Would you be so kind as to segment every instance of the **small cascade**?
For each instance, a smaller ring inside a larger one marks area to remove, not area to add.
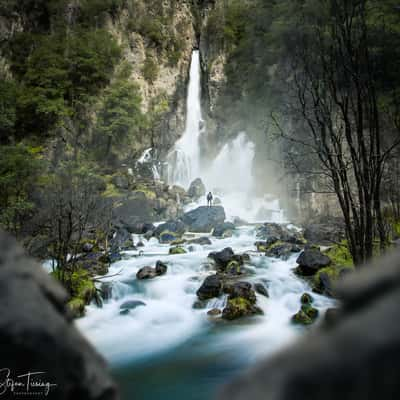
[[[188,188],[192,180],[199,176],[200,170],[200,161],[199,138],[201,133],[204,128],[204,124],[201,113],[200,96],[200,58],[198,50],[193,50],[190,71],[187,101],[186,107],[187,113],[185,130],[182,137],[177,142],[174,148],[167,157],[168,167],[168,183],[175,184],[183,187]]]
[[[159,170],[158,163],[154,156],[154,149],[152,148],[148,148],[142,153],[141,157],[137,160],[136,164],[136,168],[142,171],[142,172],[148,170],[149,172],[152,176],[155,181],[161,180]]]

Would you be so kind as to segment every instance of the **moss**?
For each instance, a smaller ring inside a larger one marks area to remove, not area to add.
[[[304,313],[313,321],[318,317],[319,313],[319,311],[315,308],[313,307],[309,304],[303,304],[301,308],[301,311]]]
[[[177,240],[177,235],[173,232],[166,230],[159,235],[160,242],[163,243],[170,243],[176,240]]]
[[[312,304],[313,301],[313,297],[308,293],[304,293],[301,297],[300,301],[301,301],[302,304]]]
[[[231,273],[235,273],[240,274],[241,270],[241,267],[239,262],[235,260],[233,260],[229,262],[226,268],[227,271]]]
[[[309,325],[313,323],[314,321],[303,311],[301,310],[296,313],[296,314],[292,316],[292,322],[296,324],[307,325]]]
[[[351,255],[349,250],[347,241],[343,240],[340,244],[332,246],[327,250],[324,252],[332,261],[333,265],[350,267],[354,265],[353,262]]]
[[[184,239],[177,239],[171,242],[172,247],[173,246],[178,246],[182,245],[186,243],[186,240]]]
[[[151,200],[155,200],[157,196],[155,192],[151,190],[148,187],[144,186],[138,186],[134,192],[135,193],[143,192],[147,199]]]
[[[173,255],[180,254],[184,254],[188,252],[183,248],[178,246],[176,247],[171,247],[169,250],[169,254]]]
[[[67,303],[67,306],[72,314],[74,318],[79,318],[84,316],[85,314],[85,303],[82,299],[78,298],[74,298]]]
[[[245,312],[251,305],[251,303],[246,299],[242,297],[237,297],[233,299],[230,299],[228,302],[231,306],[236,308],[238,311]]]
[[[107,182],[106,185],[106,189],[102,194],[103,197],[120,197],[123,195],[116,187],[113,183],[109,182]]]

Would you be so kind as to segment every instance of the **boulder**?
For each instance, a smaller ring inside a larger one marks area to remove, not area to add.
[[[220,269],[225,270],[229,262],[233,260],[235,255],[233,251],[230,247],[229,247],[217,252],[213,252],[209,253],[208,257],[215,261],[215,262]]]
[[[211,240],[207,237],[204,236],[199,238],[193,239],[188,241],[188,243],[193,244],[206,245],[210,245],[212,244]]]
[[[155,269],[155,268],[148,266],[147,266],[140,268],[136,275],[136,278],[142,280],[146,279],[150,279],[154,278],[158,275]]]
[[[224,223],[217,225],[213,230],[212,236],[220,238],[225,237],[230,237],[235,229],[236,228],[234,224],[230,222],[224,222]]]
[[[108,255],[101,252],[93,252],[89,253],[85,253],[80,256],[76,262],[75,267],[78,269],[82,269],[88,272],[92,276],[100,275],[104,275],[108,273],[109,266],[111,261]]]
[[[50,386],[47,395],[42,386],[33,388],[40,394],[33,396],[23,388],[18,388],[22,393],[17,396],[11,392],[10,387],[3,386],[1,391],[3,399],[36,397],[63,400],[75,399],[98,400],[115,400],[119,398],[116,386],[112,379],[105,360],[83,336],[74,324],[66,304],[69,298],[64,288],[45,272],[39,264],[25,256],[23,251],[12,238],[0,231],[0,328],[1,334],[0,349],[2,366],[10,371],[10,379],[20,380],[16,375],[43,370],[40,380],[56,386]]]
[[[188,252],[182,247],[178,246],[177,246],[175,247],[171,247],[169,250],[169,254],[173,255],[184,254]]]
[[[284,260],[286,260],[290,258],[294,253],[297,253],[301,251],[301,249],[298,245],[284,242],[276,242],[276,243],[269,247],[265,253],[266,257],[280,258]]]
[[[303,293],[300,299],[301,304],[305,305],[312,304],[313,302],[313,297],[308,293]]]
[[[209,232],[217,226],[223,223],[225,219],[225,214],[223,206],[217,206],[209,207],[205,206],[201,206],[197,208],[184,214],[182,218],[183,223],[187,226],[189,231],[196,232]]]
[[[160,238],[161,234],[165,232],[167,232],[172,233],[175,237],[175,239],[181,236],[185,233],[186,229],[185,225],[182,221],[178,220],[170,220],[165,223],[159,225],[154,231],[154,235]]]
[[[221,310],[217,308],[214,308],[210,310],[207,313],[207,315],[212,316],[217,316],[221,315],[222,311]]]
[[[254,288],[255,292],[268,298],[269,297],[269,293],[268,290],[263,283],[259,282],[254,284]]]
[[[178,240],[178,238],[176,234],[172,232],[168,231],[162,231],[164,232],[160,233],[159,238],[160,243],[165,243],[163,244],[170,243],[171,243],[177,240]]]
[[[206,278],[196,293],[199,299],[202,300],[206,300],[211,298],[218,297],[222,294],[222,288],[223,286],[222,281],[220,276],[216,275],[211,275]]]
[[[286,225],[275,223],[266,223],[257,228],[257,238],[262,240],[266,240],[273,237],[275,241],[279,240],[280,241],[300,245],[305,243],[304,239],[302,234],[295,229],[288,228]]]
[[[168,268],[166,264],[158,260],[156,263],[156,267],[155,268],[157,275],[164,275],[167,271]]]
[[[222,318],[228,320],[234,320],[239,318],[246,317],[259,314],[263,314],[263,311],[258,307],[254,305],[249,301],[244,298],[240,297],[235,297],[237,298],[229,299],[227,304],[225,308],[223,309],[222,314]]]
[[[256,296],[251,284],[248,282],[240,281],[230,285],[225,285],[223,290],[224,292],[225,293],[229,295],[229,299],[242,298],[246,300],[252,304],[256,304]]]
[[[128,300],[130,301],[125,301],[125,302],[121,304],[119,308],[122,309],[127,309],[129,310],[134,309],[140,306],[144,306],[147,305],[143,302],[139,300]]]
[[[197,178],[191,183],[187,193],[189,197],[194,198],[192,199],[197,199],[205,195],[206,191],[206,190],[205,186],[200,178]]]
[[[155,221],[158,217],[155,211],[155,199],[148,198],[144,192],[140,191],[130,193],[130,195],[124,198],[120,198],[116,206],[113,210],[113,217],[116,223],[120,223],[124,226],[131,226],[144,221],[151,222]]]
[[[164,275],[167,271],[167,265],[161,262],[162,261],[157,261],[156,266],[155,268],[148,266],[143,267],[139,269],[136,275],[136,278],[140,280],[152,279],[158,276]]]
[[[309,247],[304,250],[300,255],[296,261],[299,265],[296,271],[301,275],[305,276],[309,276],[313,275],[320,269],[329,266],[331,263],[331,259],[320,251],[320,250],[315,248]]]

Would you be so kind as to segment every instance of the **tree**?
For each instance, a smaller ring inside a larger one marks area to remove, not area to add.
[[[363,263],[372,257],[374,237],[376,230],[382,249],[387,245],[387,232],[384,225],[381,201],[382,180],[385,172],[385,166],[391,154],[400,142],[398,135],[389,135],[383,131],[384,124],[380,106],[380,98],[382,61],[375,56],[383,49],[376,49],[372,38],[379,26],[371,22],[372,2],[364,0],[325,0],[320,2],[310,1],[297,3],[297,15],[300,16],[301,27],[296,42],[291,38],[291,57],[290,74],[293,78],[292,86],[296,100],[295,107],[296,113],[305,124],[308,133],[303,140],[291,135],[289,139],[310,149],[311,153],[317,156],[325,173],[329,178],[336,194],[344,217],[349,245],[353,259],[356,264]]]

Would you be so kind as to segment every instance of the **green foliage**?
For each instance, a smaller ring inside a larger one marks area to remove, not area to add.
[[[125,146],[137,140],[143,130],[147,125],[147,121],[145,116],[141,111],[141,97],[138,86],[124,78],[128,73],[127,69],[120,71],[120,77],[113,82],[105,91],[103,97],[103,101],[98,114],[98,118],[95,130],[96,131],[95,138],[99,157],[108,157],[113,151],[117,152]]]
[[[15,145],[17,146],[7,145],[0,146],[0,224],[6,229],[18,235],[23,223],[32,212],[34,208],[34,204],[31,199],[31,194],[36,183],[41,169],[40,152],[40,148],[29,147],[22,144]]]
[[[103,23],[104,17],[107,13],[114,17],[117,13],[118,9],[123,6],[125,0],[84,0],[80,2],[80,14],[79,19],[81,23],[86,24],[98,25]]]
[[[16,96],[17,90],[16,85],[14,81],[2,80],[0,83],[0,142],[5,142],[8,137],[14,134],[14,130],[16,119]]]
[[[335,245],[329,248],[325,253],[332,261],[333,266],[334,265],[350,267],[354,265],[348,245],[348,241],[344,240],[339,244]]]
[[[146,56],[142,71],[144,77],[148,82],[152,84],[157,78],[159,72],[159,68],[157,63],[154,59],[154,58],[150,56]]]

